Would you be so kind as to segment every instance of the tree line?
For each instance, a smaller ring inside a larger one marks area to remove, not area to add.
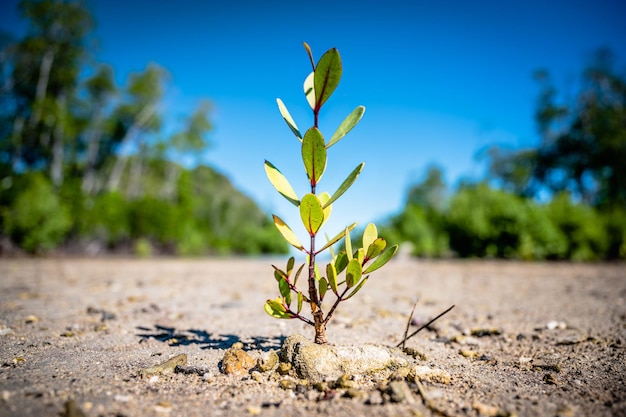
[[[424,180],[410,187],[404,209],[389,220],[385,232],[392,241],[411,242],[415,256],[440,257],[452,254],[463,257],[486,257],[543,260],[597,260],[626,259],[626,74],[615,69],[615,57],[609,50],[599,49],[591,63],[582,73],[578,89],[565,95],[559,93],[546,70],[537,71],[536,76],[540,88],[536,108],[536,124],[541,140],[537,147],[522,149],[508,149],[496,146],[489,148],[483,155],[488,166],[488,176],[481,181],[465,181],[455,190],[450,190],[445,184],[442,171],[435,167],[429,169]]]
[[[60,247],[81,252],[121,251],[148,254],[152,252],[177,254],[286,252],[286,248],[272,224],[254,202],[233,188],[227,179],[208,166],[203,166],[195,155],[209,145],[206,136],[211,129],[209,101],[202,101],[173,134],[164,134],[163,95],[170,78],[167,70],[151,62],[142,72],[130,74],[124,86],[116,85],[112,67],[96,61],[91,54],[93,18],[82,1],[24,0],[19,3],[20,12],[28,23],[27,35],[15,40],[8,34],[0,35],[0,229],[3,252],[21,249],[35,254]],[[175,162],[184,158],[192,169]]]

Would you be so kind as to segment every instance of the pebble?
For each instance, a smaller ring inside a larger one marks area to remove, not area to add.
[[[559,329],[566,329],[567,327],[566,323],[565,323],[561,321],[553,321],[555,320],[548,322],[546,325],[546,329],[550,330]]]
[[[278,364],[279,360],[278,354],[274,351],[271,351],[261,357],[257,361],[257,365],[258,369],[262,372],[267,372],[273,370],[276,366]]]
[[[449,384],[451,380],[451,376],[447,371],[436,368],[432,368],[428,366],[423,365],[419,365],[412,368],[409,374],[409,380],[414,382],[415,381],[434,382],[436,383]]]
[[[294,390],[296,387],[296,382],[290,379],[282,379],[279,383],[279,387],[285,390]]]
[[[142,378],[149,376],[169,374],[174,372],[176,366],[181,365],[183,366],[187,364],[187,354],[180,354],[158,365],[142,369],[138,371],[138,375]]]
[[[234,343],[231,348],[226,351],[222,360],[222,369],[225,374],[230,375],[236,375],[240,376],[246,374],[256,365],[256,361],[248,354],[239,347],[244,345],[240,343]]]
[[[280,362],[278,366],[277,371],[280,375],[286,375],[291,371],[292,367],[291,363],[287,362]]]
[[[387,391],[390,397],[390,400],[397,403],[402,402],[407,402],[409,405],[415,402],[411,391],[406,382],[402,380],[403,381],[392,381],[389,383]]]
[[[39,319],[37,316],[33,315],[29,315],[24,318],[26,324],[31,324],[36,323],[40,320]]]
[[[481,356],[481,353],[476,351],[468,350],[461,349],[460,351],[459,349],[459,354],[460,354],[464,357],[471,359],[475,359]]]
[[[335,387],[337,388],[341,388],[345,389],[350,388],[354,388],[356,387],[356,383],[352,380],[352,376],[351,376],[347,374],[342,374],[335,382]]]

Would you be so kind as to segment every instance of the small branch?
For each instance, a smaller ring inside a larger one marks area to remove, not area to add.
[[[447,309],[431,320],[427,323],[422,326],[410,335],[405,337],[401,342],[396,345],[396,347],[400,347],[403,346],[406,341],[417,334],[418,333],[425,328],[429,327],[430,325],[453,309],[456,305],[453,305]]]
[[[407,336],[410,328],[410,326],[414,313],[416,307],[418,302],[419,302],[419,298],[417,298],[414,304],[410,314],[408,318],[407,323],[404,334],[403,340],[401,343],[401,348],[403,351],[405,347],[405,343],[408,338]]]
[[[335,310],[338,306],[341,301],[343,301],[343,298],[349,289],[350,288],[346,288],[342,293],[336,300],[331,308],[328,313],[325,319],[324,320],[324,324],[328,323],[328,322],[331,318]]]

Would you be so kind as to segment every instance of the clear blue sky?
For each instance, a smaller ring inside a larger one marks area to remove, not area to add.
[[[172,77],[164,110],[173,121],[189,111],[199,98],[209,98],[215,106],[211,116],[216,129],[208,137],[212,144],[203,157],[269,212],[277,213],[300,231],[298,211],[275,192],[264,176],[263,159],[269,159],[286,175],[300,195],[307,191],[298,142],[280,117],[274,99],[282,97],[302,131],[313,123],[302,90],[302,81],[311,69],[301,41],[309,43],[317,60],[326,49],[337,46],[344,62],[344,79],[323,110],[320,127],[327,138],[354,107],[362,104],[368,109],[360,125],[329,151],[328,169],[318,189],[332,192],[358,163],[366,161],[365,169],[347,196],[335,203],[327,231],[330,235],[352,221],[366,222],[383,219],[401,209],[408,185],[420,179],[429,163],[443,167],[449,184],[454,185],[461,177],[481,177],[485,166],[475,161],[475,153],[490,144],[506,144],[516,147],[538,144],[532,115],[538,88],[532,79],[534,69],[548,68],[560,88],[574,90],[580,71],[597,47],[608,46],[615,52],[622,69],[626,54],[626,7],[622,1],[480,1],[271,1],[220,1],[100,0],[90,2],[97,24],[94,36],[100,40],[96,60],[113,65],[120,85],[130,72],[143,70],[148,62],[155,62],[168,69]],[[14,9],[16,0],[1,0],[1,29],[22,30]]]

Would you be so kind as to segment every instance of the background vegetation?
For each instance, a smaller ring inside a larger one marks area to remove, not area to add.
[[[626,74],[620,74],[614,70],[613,56],[608,50],[599,50],[590,66],[583,71],[579,91],[569,95],[571,99],[557,102],[559,95],[545,70],[536,73],[540,88],[536,112],[536,121],[542,140],[537,148],[514,150],[492,147],[484,153],[488,168],[488,177],[480,182],[467,181],[453,192],[446,187],[442,171],[432,167],[422,182],[411,187],[405,207],[401,213],[390,219],[385,232],[391,240],[411,242],[414,255],[442,257],[453,253],[463,257],[494,257],[498,258],[591,260],[626,259]]]
[[[13,40],[7,35],[2,36],[0,63],[1,90],[0,107],[0,229],[3,250],[7,252],[18,247],[30,253],[42,253],[56,248],[84,253],[115,251],[148,255],[154,252],[187,255],[210,253],[238,253],[253,254],[288,251],[272,223],[256,204],[233,187],[229,181],[210,167],[201,165],[193,155],[208,146],[205,135],[211,130],[209,102],[202,102],[175,133],[165,133],[161,102],[165,86],[169,79],[167,70],[150,63],[143,72],[132,74],[123,88],[115,85],[112,67],[93,61],[89,50],[92,19],[81,2],[41,1],[28,0],[20,2],[20,9],[29,22],[29,32],[23,39]],[[186,167],[173,161],[187,160]]]
[[[19,8],[29,23],[28,34],[20,40],[0,33],[0,252],[45,253],[52,250],[92,254],[106,252],[194,255],[217,253],[285,253],[288,249],[266,214],[213,168],[201,164],[196,155],[210,145],[206,138],[211,129],[209,102],[201,102],[176,131],[164,128],[163,91],[171,80],[165,68],[149,63],[144,71],[130,75],[122,87],[115,84],[112,67],[95,61],[91,53],[93,20],[82,3],[46,0],[23,0]],[[446,185],[442,170],[430,167],[423,180],[409,188],[404,209],[387,220],[381,234],[391,243],[409,242],[417,257],[492,257],[537,260],[593,260],[626,259],[626,73],[616,70],[612,53],[601,50],[582,74],[578,89],[561,94],[554,86],[547,71],[536,72],[539,89],[535,118],[541,141],[536,148],[514,150],[494,146],[482,154],[489,173],[482,181],[468,180],[454,189]]]

